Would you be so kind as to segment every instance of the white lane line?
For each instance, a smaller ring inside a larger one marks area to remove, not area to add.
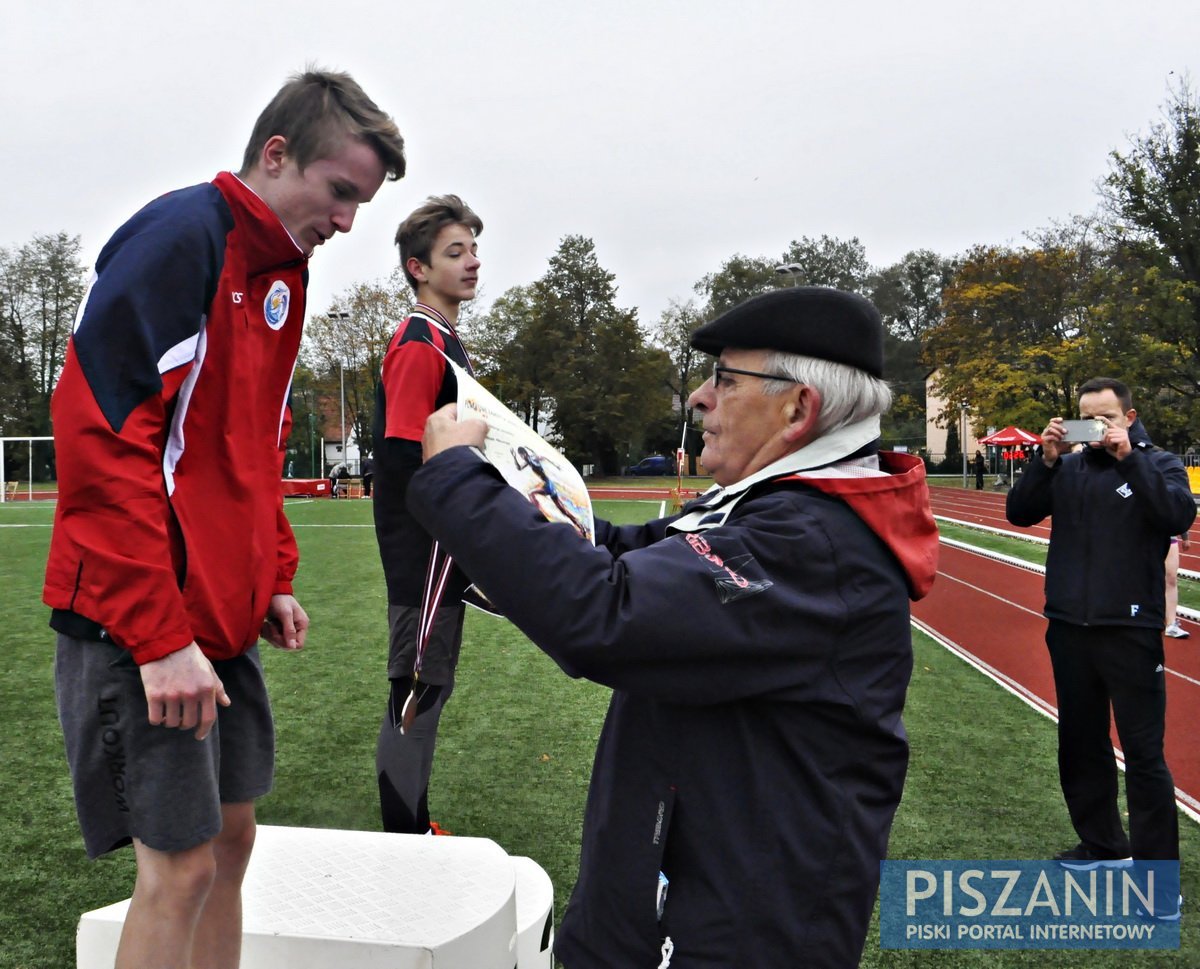
[[[1005,604],[1021,610],[1039,618],[1043,618],[1043,614],[1039,611],[1031,609],[991,591],[939,570],[937,574],[950,581],[954,581]]]
[[[1041,698],[1015,680],[991,666],[961,645],[948,639],[920,620],[913,618],[911,624],[953,654],[1023,701],[1032,708],[1057,724],[1058,719],[1056,706]],[[1200,801],[1176,786],[1175,795],[1179,808],[1194,821],[1200,822]],[[1125,762],[1121,750],[1114,746],[1113,751],[1118,767],[1124,772]]]
[[[981,548],[953,539],[944,536],[939,539],[941,543],[952,548],[1039,574],[1045,575],[1045,566],[1030,562],[997,551]],[[1200,624],[1200,610],[1180,605],[1177,609],[1177,616],[1191,622]],[[1185,570],[1180,569],[1180,575],[1186,575]]]

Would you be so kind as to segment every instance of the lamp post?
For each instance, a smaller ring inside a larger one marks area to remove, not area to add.
[[[348,452],[346,440],[345,406],[344,369],[345,362],[344,355],[339,354],[340,409],[341,453],[343,462],[347,462]],[[350,320],[351,314],[347,311],[335,311],[329,313],[330,318],[346,321]]]
[[[963,461],[963,485],[964,491],[967,487],[968,483],[967,446],[967,419],[968,405],[965,400],[960,402],[961,414],[961,422],[960,445]]]
[[[786,275],[791,277],[791,286],[796,286],[800,275],[803,273],[804,267],[796,262],[789,264],[782,264],[775,267],[774,271],[781,275]]]
[[[316,447],[316,413],[310,410],[308,417],[310,437],[310,477],[315,479],[317,476],[316,458],[317,454]],[[322,472],[323,470],[323,460],[322,462]]]

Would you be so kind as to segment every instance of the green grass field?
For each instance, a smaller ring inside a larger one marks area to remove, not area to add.
[[[456,834],[490,837],[510,852],[537,859],[554,881],[558,914],[574,880],[583,804],[595,740],[608,701],[605,688],[569,679],[504,621],[471,612],[456,691],[444,718],[430,801],[434,817]],[[129,895],[133,862],[128,850],[97,862],[86,861],[78,834],[53,702],[53,643],[39,595],[53,506],[18,503],[0,506],[0,603],[5,621],[0,700],[5,722],[0,748],[8,779],[0,813],[0,969],[62,969],[74,965],[74,928],[80,913]],[[312,501],[289,504],[304,558],[296,592],[314,620],[308,647],[299,655],[270,651],[264,655],[278,722],[277,789],[258,805],[262,823],[378,829],[373,747],[385,701],[385,601],[367,501]],[[906,719],[912,743],[912,766],[890,845],[895,858],[1044,858],[1074,841],[1057,786],[1054,725],[919,634],[913,638],[916,660]],[[1059,967],[1194,966],[1200,963],[1200,918],[1192,914],[1183,923],[1184,946],[1180,952],[882,952],[873,932],[861,963],[864,967]],[[1184,892],[1200,900],[1200,884],[1192,865],[1200,847],[1198,827],[1183,818]],[[658,502],[603,502],[597,510],[611,519],[636,521],[657,515]]]

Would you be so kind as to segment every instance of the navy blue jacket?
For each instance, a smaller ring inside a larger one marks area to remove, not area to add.
[[[672,533],[672,518],[619,528],[598,520],[594,548],[568,525],[548,523],[533,505],[466,447],[440,453],[413,476],[407,499],[415,517],[446,546],[496,606],[567,672],[614,688],[596,753],[584,823],[579,876],[558,935],[555,952],[568,969],[658,965],[665,937],[675,945],[671,967],[856,967],[860,959],[892,820],[903,788],[909,750],[901,717],[912,662],[908,599],[927,590],[936,568],[936,542],[922,466],[908,456],[887,456],[899,473],[807,483],[798,477],[756,484],[722,524],[703,531]],[[661,920],[656,917],[656,887],[660,869],[671,881]]]
[[[1165,613],[1164,561],[1171,537],[1187,531],[1197,514],[1185,468],[1177,457],[1131,435],[1134,451],[1120,462],[1103,449],[1086,447],[1082,452],[1065,455],[1049,468],[1038,454],[1009,493],[1006,508],[1007,519],[1015,525],[1030,526],[1052,516],[1045,586],[1045,616],[1077,625],[1114,625],[1163,628]]]

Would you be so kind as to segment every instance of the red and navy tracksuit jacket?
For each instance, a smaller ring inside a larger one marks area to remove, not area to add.
[[[237,656],[255,644],[272,594],[289,593],[298,560],[296,545],[283,511],[280,478],[290,415],[287,400],[303,327],[308,260],[273,211],[236,176],[224,171],[214,181],[173,192],[150,203],[118,230],[100,253],[91,287],[80,310],[51,406],[60,490],[43,595],[57,630],[85,638],[106,638],[129,650],[140,665],[197,642],[210,660]]]

